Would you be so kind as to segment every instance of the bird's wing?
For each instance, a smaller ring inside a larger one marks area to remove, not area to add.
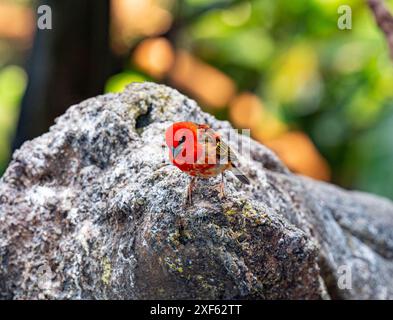
[[[239,164],[238,159],[235,153],[221,138],[219,134],[206,125],[201,125],[200,128],[204,130],[202,136],[206,148],[213,150],[217,161],[219,163],[225,164],[229,163],[232,169],[231,169],[234,174],[242,183],[246,184],[250,184],[250,180],[248,178],[239,168]]]
[[[217,132],[216,132],[208,126],[206,125],[200,125],[200,129],[204,129],[205,140],[205,144],[213,144],[213,145],[215,149],[216,158],[219,162],[220,163],[225,163],[229,162],[233,163],[237,163],[238,161],[237,157],[233,150],[226,144]]]

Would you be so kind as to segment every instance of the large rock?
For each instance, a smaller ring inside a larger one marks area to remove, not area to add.
[[[227,174],[226,197],[220,201],[216,187],[219,177],[197,183],[193,206],[184,206],[184,192],[189,178],[168,162],[163,132],[171,123],[185,119],[210,125],[224,134],[229,133],[230,125],[202,112],[195,102],[167,87],[149,83],[130,85],[123,93],[98,96],[71,107],[46,134],[23,145],[13,156],[13,160],[0,182],[0,297],[21,299],[32,298],[79,299],[200,298],[223,299],[234,298],[301,299],[332,298],[393,299],[393,206],[390,201],[367,194],[345,191],[333,186],[291,174],[270,150],[244,136],[238,136],[246,151],[250,148],[251,160],[248,164],[242,157],[243,169],[252,180],[252,186],[241,185],[231,174]]]

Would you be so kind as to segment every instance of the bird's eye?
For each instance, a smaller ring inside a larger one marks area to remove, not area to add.
[[[186,137],[184,136],[182,136],[179,142],[179,144],[181,144],[185,142]]]

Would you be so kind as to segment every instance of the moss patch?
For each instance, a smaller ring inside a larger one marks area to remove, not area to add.
[[[106,286],[109,285],[112,272],[112,267],[110,261],[107,257],[105,257],[102,262],[102,268],[103,270],[101,278],[102,281]]]

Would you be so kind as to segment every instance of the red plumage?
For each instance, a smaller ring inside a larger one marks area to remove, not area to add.
[[[216,176],[226,170],[231,170],[239,180],[249,185],[249,180],[237,167],[237,157],[229,147],[222,140],[219,134],[213,130],[208,125],[202,124],[198,124],[191,122],[177,122],[170,126],[167,130],[165,135],[166,143],[169,149],[169,157],[171,162],[182,171],[193,177],[189,187],[189,199],[191,200],[192,187],[195,180],[194,177],[199,177],[206,178]],[[224,193],[223,179],[220,188],[220,193],[223,197]]]

